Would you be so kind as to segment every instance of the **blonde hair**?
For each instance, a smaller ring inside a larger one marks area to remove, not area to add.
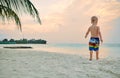
[[[91,23],[93,24],[97,24],[98,20],[99,19],[95,16],[92,16],[91,19]]]

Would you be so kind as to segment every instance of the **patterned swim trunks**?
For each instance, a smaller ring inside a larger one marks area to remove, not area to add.
[[[89,50],[92,51],[98,51],[99,49],[99,38],[91,37],[89,43]]]

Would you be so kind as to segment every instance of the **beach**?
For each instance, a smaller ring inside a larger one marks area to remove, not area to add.
[[[120,36],[117,35],[120,33],[120,0],[64,0],[0,0],[0,57],[0,78],[120,78]]]
[[[74,54],[57,53],[53,52],[42,51],[32,50],[26,49],[26,50],[8,49],[0,48],[0,78],[120,78],[120,57],[110,57],[102,58],[98,60],[93,59],[92,61],[89,61],[88,58],[85,57],[80,55]]]

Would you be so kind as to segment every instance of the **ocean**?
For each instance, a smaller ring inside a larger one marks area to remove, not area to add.
[[[89,57],[89,55],[88,44],[83,44],[69,43],[61,43],[57,44],[44,44],[46,45],[42,44],[1,44],[0,47],[1,51],[3,49],[7,49],[2,47],[9,46],[30,46],[34,48],[31,49],[26,49],[28,50],[43,51],[51,52],[60,53],[69,54],[80,55],[84,57]],[[105,43],[107,44],[101,44],[100,47],[99,54],[101,58],[105,58],[110,56],[111,57],[120,57],[120,44],[110,43],[112,44],[108,43]],[[25,49],[15,49],[18,50],[27,50]],[[95,58],[95,51],[93,55]],[[9,50],[11,50],[10,48]]]
[[[77,55],[75,54],[87,57],[89,56],[89,51],[88,44],[74,44],[68,43],[70,44],[66,44],[62,43],[64,44],[51,44],[45,45],[48,47],[43,46],[45,47],[41,48],[42,50],[50,52],[57,52],[62,53],[73,54]],[[101,58],[110,57],[108,56],[113,57],[120,57],[120,44],[118,44],[110,43],[112,44],[108,43],[106,44],[101,44],[100,47],[99,54]],[[94,54],[95,56],[95,51]]]

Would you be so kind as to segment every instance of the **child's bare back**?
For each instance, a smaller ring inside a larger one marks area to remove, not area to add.
[[[93,25],[89,27],[89,30],[91,34],[91,37],[99,37],[99,27],[97,26],[93,26]]]

